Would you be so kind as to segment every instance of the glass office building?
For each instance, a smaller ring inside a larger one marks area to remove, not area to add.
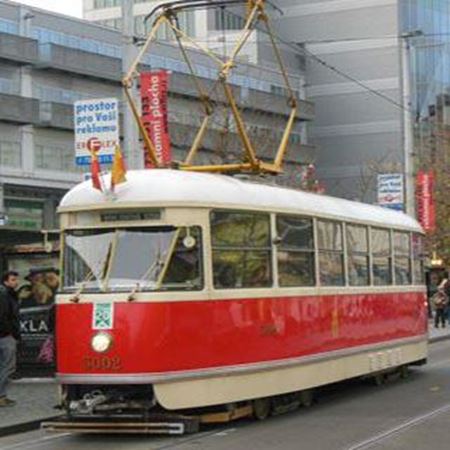
[[[412,97],[412,101],[418,122],[428,119],[433,112],[438,98],[443,95],[450,94],[450,0],[399,0],[400,10],[401,34],[409,43]]]

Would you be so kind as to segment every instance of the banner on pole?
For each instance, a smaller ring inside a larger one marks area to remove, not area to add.
[[[434,197],[434,186],[435,180],[433,171],[424,171],[420,170],[417,175],[416,185],[417,211],[418,219],[421,225],[426,232],[434,232],[436,228],[436,211]]]
[[[378,177],[378,203],[380,206],[400,211],[404,211],[404,179],[403,174],[380,174]]]
[[[141,90],[142,118],[144,126],[155,148],[158,161],[163,164],[170,162],[172,158],[168,125],[168,87],[169,75],[167,71],[153,71],[141,74]],[[152,168],[153,166],[146,150],[144,154],[146,168]]]
[[[104,98],[103,99],[83,100],[75,102],[74,107],[76,164],[81,166],[90,165],[92,152],[96,154],[99,163],[112,163],[116,147],[119,145],[119,103],[117,98]]]

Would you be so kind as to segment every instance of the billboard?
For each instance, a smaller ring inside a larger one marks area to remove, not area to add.
[[[167,71],[154,71],[141,74],[141,90],[142,118],[143,124],[155,148],[158,161],[163,164],[171,162],[171,154],[170,139],[168,125],[168,81],[169,75]],[[145,167],[149,168],[154,167],[145,151]]]
[[[116,147],[119,145],[119,103],[117,98],[104,98],[100,99],[83,100],[75,102],[74,106],[75,138],[76,164],[82,166],[91,164],[91,156],[92,152],[96,152],[99,163],[112,163]]]
[[[434,232],[436,228],[436,209],[434,195],[434,185],[435,181],[433,172],[420,170],[417,175],[416,186],[417,212],[418,219],[421,225],[426,232]]]
[[[404,211],[404,179],[403,174],[378,174],[378,205],[384,207],[400,211]]]

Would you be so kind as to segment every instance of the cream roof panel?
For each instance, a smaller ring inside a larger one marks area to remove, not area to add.
[[[277,211],[287,211],[352,221],[371,223],[375,225],[406,228],[417,231],[422,231],[417,221],[405,214],[376,206],[280,187],[240,180],[229,176],[188,172],[173,170],[158,169],[159,170],[131,171],[127,174],[128,182],[117,186],[115,196],[101,193],[92,187],[91,181],[84,182],[76,186],[65,195],[60,205],[60,211],[78,210],[83,208],[100,209],[147,204],[152,207],[156,205],[220,207],[246,209],[263,209]],[[110,179],[107,175],[103,180],[107,186]]]

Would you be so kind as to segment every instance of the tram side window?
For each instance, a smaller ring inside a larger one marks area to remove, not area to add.
[[[398,285],[407,285],[411,284],[412,279],[411,275],[410,242],[410,237],[409,233],[403,232],[394,232],[394,265],[395,283]]]
[[[315,280],[313,224],[312,219],[299,218],[288,216],[277,216],[277,235],[281,240],[277,248],[277,254],[279,278],[279,285],[283,287],[308,286],[315,286]]]
[[[320,270],[320,281],[323,286],[344,286],[344,258],[342,232],[342,224],[336,222],[319,220],[317,223],[318,231],[319,262]]]
[[[423,239],[421,235],[414,233],[412,236],[412,244],[413,264],[414,280],[415,284],[422,284],[426,282],[424,276],[425,272],[424,267],[424,254]]]
[[[369,257],[368,234],[368,230],[366,226],[350,225],[346,225],[347,258],[349,285],[352,286],[365,286],[370,283],[369,274]]]
[[[211,218],[212,257],[214,286],[219,289],[270,287],[272,283],[271,256],[270,215],[265,214],[241,212],[212,211]]]
[[[392,267],[391,254],[391,249],[390,234],[389,230],[376,229],[374,228],[371,235],[372,253],[372,261],[373,279],[374,285],[388,285],[392,284],[391,265]]]
[[[181,228],[177,240],[171,259],[164,277],[162,287],[169,289],[184,289],[201,290],[203,286],[202,255],[202,236],[200,227],[191,227],[189,228]]]

